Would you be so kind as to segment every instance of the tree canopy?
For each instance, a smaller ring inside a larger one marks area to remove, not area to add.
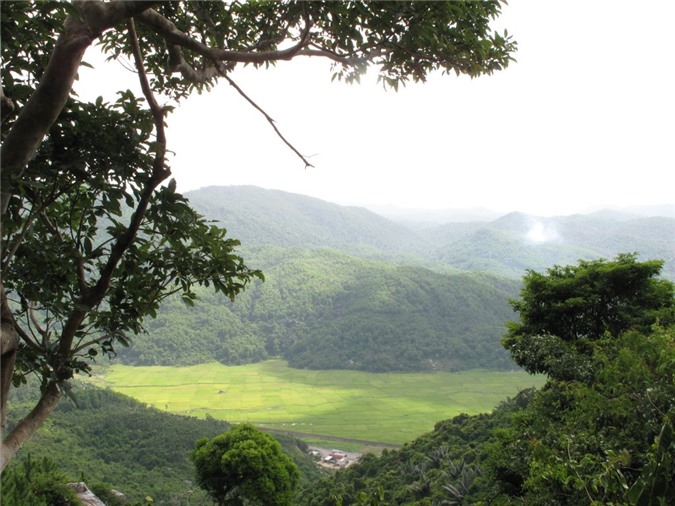
[[[556,379],[589,379],[594,375],[589,361],[594,349],[594,344],[606,337],[617,337],[629,330],[648,332],[655,321],[667,326],[675,321],[675,306],[672,282],[657,278],[664,262],[658,260],[638,262],[635,254],[621,254],[612,261],[604,260],[580,261],[578,265],[549,268],[546,274],[530,271],[524,278],[524,287],[521,291],[521,299],[511,303],[519,314],[520,322],[510,322],[503,344],[511,353],[516,363],[532,373],[545,373]]]
[[[194,285],[206,285],[232,298],[261,273],[247,268],[235,250],[237,243],[192,210],[176,190],[167,161],[166,127],[171,110],[194,92],[208,91],[220,77],[236,86],[230,75],[238,64],[264,66],[304,56],[327,58],[334,63],[334,78],[355,82],[368,66],[376,67],[384,85],[394,88],[408,81],[423,81],[434,69],[477,77],[506,67],[516,46],[507,34],[492,33],[489,23],[501,13],[499,1],[478,2],[81,2],[2,2],[2,147],[0,152],[2,229],[2,423],[3,429],[9,384],[32,372],[41,378],[43,395],[29,415],[9,431],[3,430],[1,469],[51,413],[73,373],[88,370],[88,360],[100,353],[114,354],[116,346],[127,344],[131,335],[142,330],[142,318],[155,315],[160,300],[176,291],[189,303],[194,299]],[[71,90],[86,51],[96,43],[109,58],[128,57],[136,67],[140,91],[120,90],[115,102],[82,103]],[[287,142],[306,164],[301,154]]]
[[[202,438],[197,441],[191,457],[195,465],[199,485],[221,506],[228,505],[237,506],[247,504],[259,505],[272,504],[281,506],[294,504],[294,492],[299,480],[299,471],[294,462],[284,453],[280,444],[270,435],[260,431],[248,423],[234,426],[228,431],[210,440]]]

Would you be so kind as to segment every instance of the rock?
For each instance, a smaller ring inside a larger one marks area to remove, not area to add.
[[[88,489],[87,485],[83,482],[76,482],[72,483],[68,483],[68,485],[76,490],[77,496],[83,506],[106,506],[104,502],[102,501]]]

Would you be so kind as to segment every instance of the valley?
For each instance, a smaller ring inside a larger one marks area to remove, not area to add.
[[[315,440],[337,438],[363,441],[364,445],[375,443],[401,445],[433,429],[436,421],[453,417],[463,413],[471,415],[489,412],[501,402],[526,388],[543,386],[544,377],[531,376],[522,371],[493,371],[473,370],[454,373],[391,373],[377,374],[358,371],[293,369],[280,359],[242,366],[226,366],[214,363],[185,367],[136,367],[113,365],[102,375],[95,376],[90,382],[129,396],[146,405],[171,413],[204,418],[208,417],[233,423],[249,422],[261,428],[303,435],[301,439]]]
[[[175,296],[167,298],[137,334],[127,336],[129,347],[117,346],[112,363],[103,355],[89,355],[95,368],[92,378],[80,376],[69,399],[63,398],[53,416],[21,452],[21,463],[29,456],[53,459],[70,477],[92,479],[120,489],[136,502],[149,495],[159,504],[206,504],[205,495],[194,486],[194,469],[188,457],[199,437],[211,438],[228,430],[231,423],[248,422],[273,434],[302,471],[298,504],[325,504],[325,497],[374,497],[384,490],[395,505],[430,494],[440,499],[447,496],[443,477],[453,472],[452,463],[476,462],[493,474],[476,488],[496,495],[501,470],[520,465],[511,455],[527,449],[508,446],[519,442],[519,413],[549,413],[539,400],[555,394],[543,375],[530,376],[517,366],[501,341],[519,315],[510,304],[522,293],[524,274],[634,251],[640,259],[663,258],[662,280],[673,279],[675,219],[611,213],[544,218],[515,213],[483,221],[439,224],[393,221],[361,208],[345,207],[298,195],[252,187],[213,187],[189,193],[190,202],[208,219],[228,227],[228,236],[242,240],[238,249],[250,267],[263,271],[266,280],[254,280],[234,301],[205,287],[194,287],[196,298],[188,303]],[[363,457],[345,473],[324,479],[308,455],[308,446],[362,453]],[[19,421],[34,400],[36,386],[17,390],[9,425]],[[630,355],[646,345],[668,350],[656,337],[621,344]],[[660,429],[652,415],[650,434]],[[556,399],[550,410],[554,415],[559,408]],[[643,371],[658,370],[650,363]]]

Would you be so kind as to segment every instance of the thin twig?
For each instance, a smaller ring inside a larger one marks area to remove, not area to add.
[[[230,85],[234,87],[241,96],[246,100],[257,110],[263,115],[283,142],[302,160],[306,168],[315,166],[309,163],[305,157],[284,137],[277,127],[273,118],[272,118],[256,103],[225,73],[220,74],[228,81]]]

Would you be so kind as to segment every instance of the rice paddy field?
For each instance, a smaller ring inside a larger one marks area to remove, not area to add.
[[[186,367],[136,367],[115,365],[90,381],[134,398],[150,406],[174,413],[200,417],[208,416],[234,423],[249,422],[262,428],[301,433],[308,436],[345,438],[390,444],[403,444],[432,429],[436,422],[462,413],[473,414],[491,411],[498,403],[525,388],[543,385],[544,378],[533,377],[523,372],[468,371],[453,373],[393,373],[379,374],[341,370],[301,370],[289,368],[284,360],[271,361],[243,366],[227,366],[215,363]]]

